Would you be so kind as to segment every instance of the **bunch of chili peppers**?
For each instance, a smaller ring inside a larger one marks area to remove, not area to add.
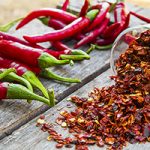
[[[150,30],[147,30],[137,39],[131,42],[127,50],[122,54],[120,56],[116,62],[116,66],[117,76],[110,76],[115,82],[115,84],[108,87],[104,87],[100,89],[96,88],[90,93],[88,98],[80,98],[74,95],[71,99],[73,103],[77,106],[74,111],[70,112],[64,110],[60,112],[61,116],[56,119],[56,123],[60,125],[64,128],[68,128],[70,133],[73,133],[73,137],[67,137],[65,138],[55,130],[53,126],[45,121],[43,116],[41,116],[37,123],[41,128],[41,130],[46,131],[49,133],[47,140],[53,140],[57,142],[56,148],[61,148],[64,146],[67,148],[71,148],[74,144],[76,150],[88,150],[88,145],[92,145],[96,144],[98,147],[102,147],[106,145],[113,150],[118,150],[123,149],[123,146],[126,146],[128,142],[132,144],[137,143],[150,142]]]
[[[148,23],[150,23],[150,19],[135,13],[136,12],[128,11],[127,12],[124,0],[117,0],[116,3],[112,3],[105,1],[100,2],[93,6],[90,6],[89,0],[85,0],[80,12],[76,15],[66,12],[68,7],[69,7],[69,0],[65,0],[65,1],[62,7],[62,10],[58,9],[51,8],[35,10],[31,12],[21,21],[17,27],[17,29],[19,29],[28,23],[32,20],[36,18],[40,19],[43,23],[55,29],[56,30],[46,34],[35,36],[31,36],[25,35],[24,38],[27,41],[32,44],[49,41],[53,42],[53,43],[57,41],[61,41],[69,38],[77,40],[77,43],[75,43],[74,48],[78,48],[86,44],[94,44],[99,45],[95,48],[103,49],[107,49],[110,48],[116,37],[124,30],[129,26],[130,19],[130,15],[133,15],[138,18]],[[98,46],[103,46],[101,47],[103,48],[99,47]],[[110,16],[112,16],[111,18],[110,20]]]

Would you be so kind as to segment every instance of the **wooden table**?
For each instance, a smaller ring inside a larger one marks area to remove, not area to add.
[[[53,70],[61,75],[66,76],[76,77],[81,78],[82,82],[78,84],[63,84],[50,80],[41,79],[44,85],[48,88],[54,88],[56,97],[59,102],[55,107],[51,108],[42,104],[39,102],[34,102],[30,105],[25,102],[17,100],[17,101],[12,100],[0,101],[0,136],[1,141],[0,146],[0,150],[44,150],[52,150],[56,149],[55,146],[56,143],[47,141],[46,139],[48,134],[41,131],[36,126],[36,121],[40,114],[44,113],[48,121],[55,124],[56,129],[65,136],[69,134],[66,129],[65,131],[57,125],[55,123],[55,120],[59,114],[60,110],[66,109],[70,110],[74,109],[75,105],[68,109],[67,104],[70,103],[67,99],[68,96],[73,95],[83,96],[84,97],[95,87],[110,86],[108,85],[113,84],[109,77],[112,73],[109,67],[110,50],[106,51],[100,51],[96,50],[91,53],[91,59],[76,63],[74,67],[66,66],[61,67],[53,68]],[[34,21],[24,29],[17,32],[17,33],[12,30],[10,32],[15,35],[21,36],[22,32],[25,33],[28,31],[29,26],[34,26],[29,28],[35,33],[38,31],[46,32],[50,29],[40,25],[39,21]],[[129,144],[125,149],[127,150],[131,149],[138,150],[150,150],[150,146],[149,142],[144,144],[137,144],[133,145]],[[129,5],[128,7],[136,12],[137,12],[148,17],[150,14],[147,9],[143,9],[137,6]],[[136,18],[132,17],[131,27],[140,24],[144,24],[144,22],[140,21]],[[92,146],[88,149],[95,150],[98,148],[96,146]],[[84,46],[83,49],[87,49]],[[105,149],[104,147],[100,149]]]

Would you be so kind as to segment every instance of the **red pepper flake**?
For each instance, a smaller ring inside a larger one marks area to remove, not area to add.
[[[121,149],[129,143],[146,142],[150,141],[150,89],[150,34],[150,30],[149,30],[141,34],[140,38],[130,43],[129,47],[119,58],[116,62],[116,67],[117,75],[111,77],[115,82],[115,84],[109,87],[104,87],[100,89],[96,88],[90,93],[88,98],[82,98],[75,96],[71,98],[73,103],[77,106],[74,111],[70,112],[64,110],[60,112],[61,117],[56,118],[57,125],[58,124],[64,128],[68,128],[70,133],[72,133],[72,137],[63,138],[63,136],[57,133],[50,124],[46,123],[42,116],[38,122],[42,127],[41,130],[49,132],[49,140],[53,140],[59,143],[55,146],[58,148],[62,148],[64,146],[67,148],[71,148],[74,144],[76,150],[88,150],[88,145],[93,145],[95,144],[100,147],[103,147],[105,144],[108,145],[108,149]]]

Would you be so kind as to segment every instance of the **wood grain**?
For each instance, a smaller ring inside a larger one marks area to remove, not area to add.
[[[11,150],[21,150],[19,149],[28,150],[53,150],[57,149],[55,147],[56,143],[52,141],[47,141],[46,139],[48,135],[48,133],[43,132],[39,129],[41,128],[36,127],[36,120],[39,118],[36,118],[31,121],[17,130],[11,135],[7,137],[2,140],[1,141],[0,149]],[[74,110],[75,106],[69,101],[66,98],[58,104],[57,105],[46,112],[43,114],[45,115],[48,122],[53,124],[55,129],[65,137],[71,136],[69,132],[68,134],[68,130],[65,130],[55,123],[55,119],[59,116],[60,111],[66,110],[70,111]],[[112,73],[109,68],[109,70],[103,73],[92,81],[81,88],[71,95],[77,95],[82,97],[86,97],[89,92],[95,87],[99,87],[108,86],[112,85],[113,83],[109,78],[109,77]],[[144,143],[146,144],[135,144],[133,145],[129,144],[128,147],[124,148],[124,150],[149,150],[150,148],[150,144],[148,143]],[[105,150],[106,148],[107,147],[99,148],[96,146],[89,146],[89,150],[98,150],[96,149]],[[71,104],[72,106],[71,108],[67,108],[67,104]],[[66,150],[69,148],[64,148],[61,150]],[[70,149],[72,150],[75,148],[74,147]]]
[[[90,81],[103,72],[109,67],[109,63],[110,51],[99,51],[95,50],[95,51],[91,53],[91,60],[76,63],[74,67],[66,66],[54,68],[51,69],[62,76],[78,77],[83,81],[79,84],[62,84],[59,82],[55,82],[51,80],[41,79],[43,83],[48,89],[53,88],[54,88],[58,101],[60,101],[64,98]],[[33,102],[31,106],[25,102],[19,100],[13,101],[15,100],[5,100],[7,101],[0,102],[0,112],[1,116],[0,121],[0,138],[3,138],[8,135],[21,126],[37,116],[38,115],[44,112],[50,108],[44,105],[39,102]],[[34,31],[34,35],[37,31],[41,31],[41,27],[43,31],[44,32],[48,32],[49,29],[41,25],[39,25],[39,22],[35,21],[30,24],[23,29],[14,33],[13,30],[10,32],[18,36],[20,36],[26,32],[30,30],[31,35]],[[142,10],[138,7],[136,7],[130,6],[130,9],[137,11],[138,10]],[[88,47],[83,47],[84,51]],[[30,27],[33,26],[35,27]]]

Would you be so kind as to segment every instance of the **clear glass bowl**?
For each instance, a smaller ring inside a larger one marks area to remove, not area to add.
[[[129,28],[125,30],[121,33],[120,34],[116,39],[114,42],[114,43],[111,50],[110,64],[112,72],[116,75],[116,71],[115,64],[116,61],[122,53],[124,53],[128,47],[128,44],[130,37],[129,35],[131,35],[131,37],[133,37],[138,38],[142,32],[143,32],[148,29],[150,29],[150,24],[145,24],[147,25],[140,25],[135,27]],[[127,40],[127,36],[129,36],[129,40],[128,38]],[[126,41],[128,40],[128,42]]]

